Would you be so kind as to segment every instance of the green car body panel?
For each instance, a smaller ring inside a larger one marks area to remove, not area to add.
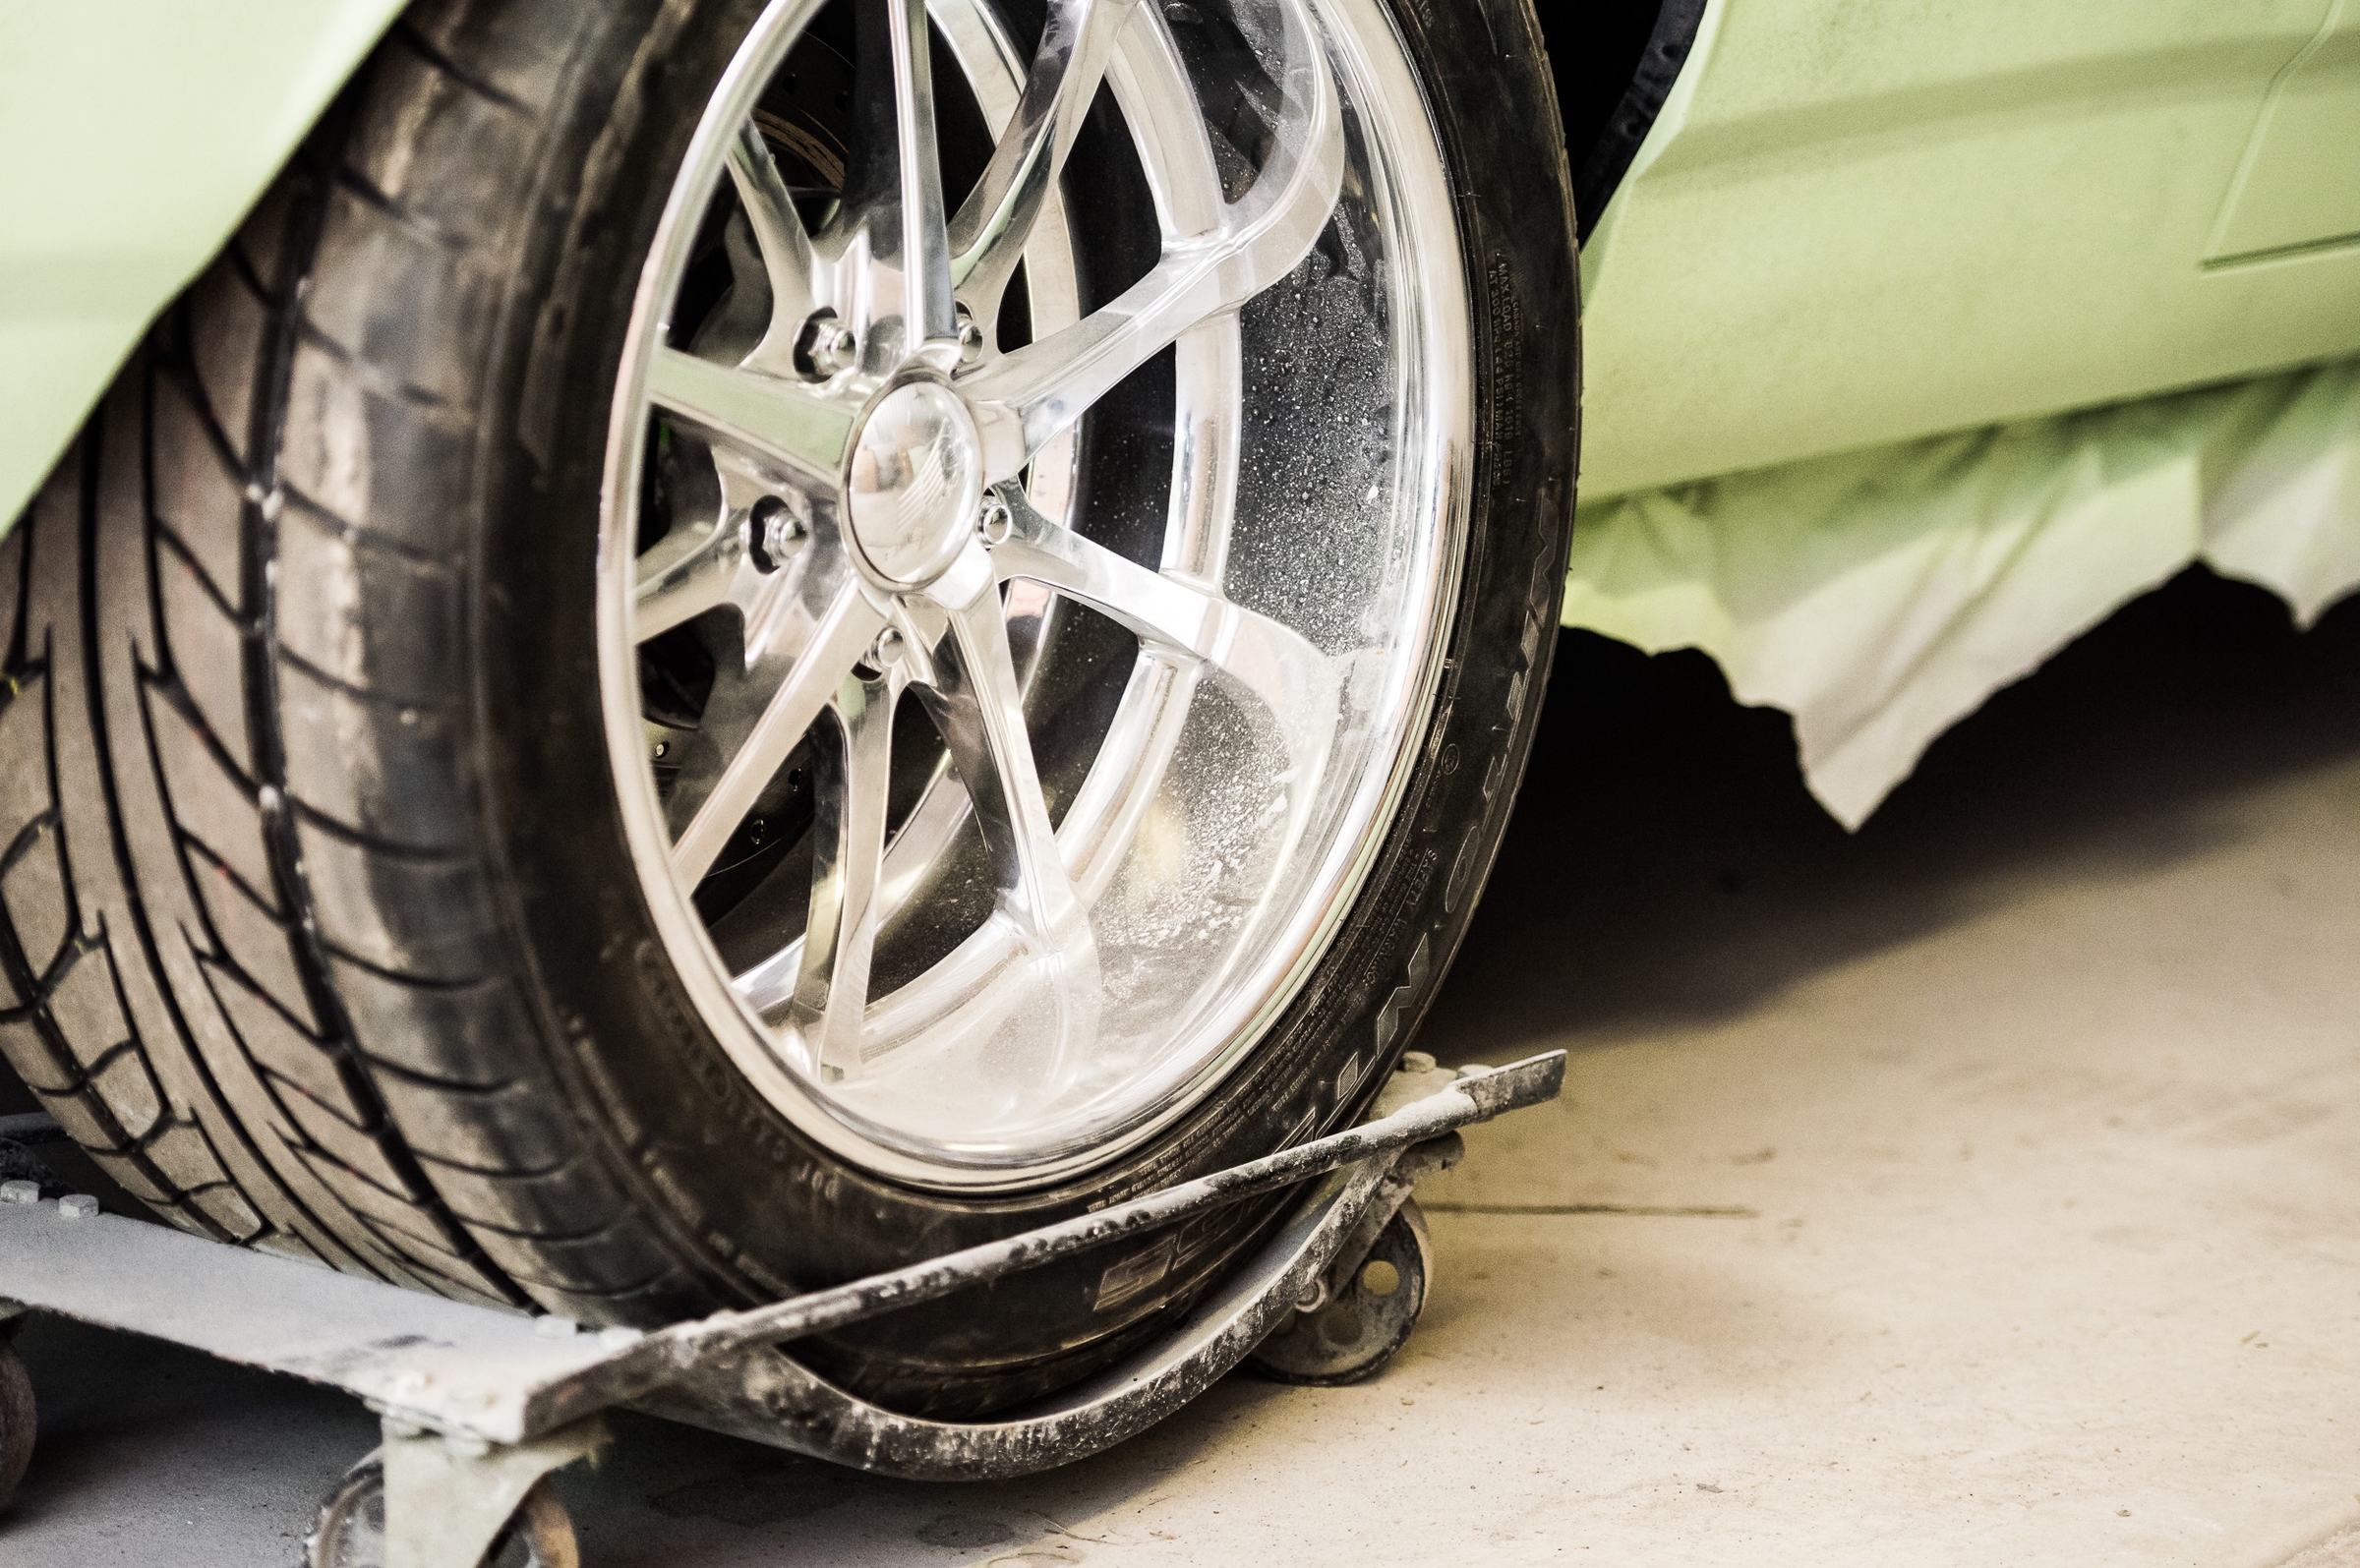
[[[1680,83],[1593,234],[1585,260],[1585,498],[2229,379],[2360,350],[2360,0],[1987,0],[1972,6],[1925,0],[1724,0],[1710,8]]]
[[[1672,98],[1599,224],[1585,261],[1586,494],[1601,495],[2254,374],[2360,347],[2360,0],[1994,0],[1972,8],[1918,0],[1716,0]],[[93,0],[67,8],[11,7],[0,43],[0,518],[14,518],[150,319],[211,255],[400,8],[396,0]]]
[[[68,5],[10,4],[0,12],[0,517],[13,521],[153,318],[213,256],[403,5],[397,0],[80,0]]]

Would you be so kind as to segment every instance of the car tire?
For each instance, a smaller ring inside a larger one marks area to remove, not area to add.
[[[682,197],[734,65],[792,8],[732,0],[427,0],[406,13],[223,252],[150,332],[0,551],[0,1046],[42,1102],[124,1189],[185,1229],[443,1294],[610,1323],[651,1324],[809,1289],[1090,1210],[1349,1124],[1411,1038],[1466,927],[1522,774],[1554,639],[1576,468],[1578,323],[1571,206],[1548,67],[1528,0],[1317,8],[1167,5],[1150,23],[1191,74],[1228,201],[1250,200],[1257,122],[1282,157],[1313,79],[1269,63],[1288,34],[1337,86],[1344,204],[1240,319],[1238,511],[1295,531],[1281,551],[1238,526],[1236,582],[1335,631],[1322,653],[1404,630],[1337,747],[1333,843],[1300,829],[1300,908],[1269,894],[1268,980],[1205,982],[1237,1023],[1090,1123],[1072,1066],[1027,1068],[988,1148],[938,1133],[923,1073],[837,1082],[812,1062],[768,1063],[761,1016],[729,1015],[728,934],[706,878],[664,882],[662,746],[702,743],[619,606],[645,605],[647,511],[685,515],[661,460],[726,444],[630,398],[654,359],[695,357],[684,291],[733,242],[726,182]],[[863,1395],[916,1414],[974,1416],[1067,1384],[1160,1331],[1242,1254],[1276,1212],[1273,1199],[799,1345],[796,1354]],[[1170,349],[1076,425],[1058,525],[1154,572],[1175,474]],[[1045,616],[1011,644],[1044,796],[1069,822],[1151,637],[1095,615]],[[1141,136],[1100,91],[1063,181],[1078,313],[1133,287],[1156,258]],[[725,846],[768,877],[845,814],[851,740],[804,739]],[[1318,546],[1396,517],[1413,594]],[[1032,999],[1062,959],[1045,924],[1012,939]],[[877,539],[822,508],[880,604]],[[1028,527],[1044,483],[1039,455],[996,491]],[[1034,327],[1005,307],[976,332],[988,357]],[[998,865],[985,787],[962,865]],[[1363,472],[1411,475],[1430,497],[1378,503]],[[936,752],[928,789],[983,754],[915,730]],[[723,497],[711,513],[759,556],[761,519]],[[939,674],[927,714],[946,735],[973,716]],[[1172,886],[1226,862],[1183,836]],[[671,235],[691,232],[670,293],[649,294]],[[1155,944],[1135,932],[1106,958],[1157,973]],[[852,184],[794,196],[811,213],[849,209]],[[1374,340],[1399,376],[1338,371]],[[617,473],[641,521],[619,545]],[[685,661],[750,625],[741,610]],[[733,272],[708,322],[748,287]]]

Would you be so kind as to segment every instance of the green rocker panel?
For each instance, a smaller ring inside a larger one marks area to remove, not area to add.
[[[2246,377],[2360,350],[2360,0],[1713,0],[1687,66],[1585,254],[1585,498],[1594,499],[1746,469]]]
[[[51,6],[17,0],[0,11],[0,532],[14,519],[153,316],[212,256],[401,6],[402,0],[84,0]]]

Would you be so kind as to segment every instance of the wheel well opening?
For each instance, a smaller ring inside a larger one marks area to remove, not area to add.
[[[1605,0],[1601,3],[1536,7],[1552,70],[1573,172],[1578,236],[1585,242],[1661,110],[1693,43],[1708,0]]]

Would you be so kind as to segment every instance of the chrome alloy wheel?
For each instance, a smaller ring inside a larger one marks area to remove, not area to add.
[[[1029,63],[987,0],[858,0],[848,50],[821,0],[777,0],[752,28],[692,140],[640,285],[611,428],[602,529],[602,677],[609,740],[641,887],[699,1010],[751,1081],[810,1135],[874,1172],[922,1185],[988,1188],[1059,1177],[1137,1143],[1211,1088],[1269,1026],[1349,904],[1407,781],[1409,740],[1432,704],[1462,550],[1471,406],[1467,290],[1435,133],[1391,24],[1376,0],[1053,1]],[[1127,271],[1092,252],[1101,196],[1127,181],[1149,193],[1154,260]],[[1161,418],[1160,446],[1094,438],[1092,421],[1122,396]],[[981,170],[954,207],[942,172],[958,152]],[[981,125],[989,152],[951,142],[954,120]]]

